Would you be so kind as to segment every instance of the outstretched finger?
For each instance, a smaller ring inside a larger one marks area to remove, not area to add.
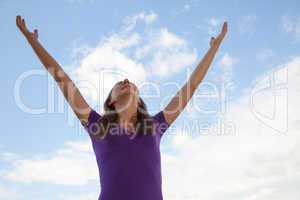
[[[18,24],[19,19],[18,21],[19,17],[19,16],[20,15],[16,16],[16,22],[17,26]]]
[[[228,25],[226,20],[223,25],[222,30],[223,32],[227,32],[227,29]]]
[[[16,18],[16,23],[19,27],[20,26],[21,16],[19,14]]]

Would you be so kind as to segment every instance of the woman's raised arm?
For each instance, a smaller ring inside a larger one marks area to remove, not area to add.
[[[208,69],[211,64],[214,57],[217,51],[227,32],[227,22],[224,22],[221,33],[219,34],[217,38],[212,37],[210,43],[210,48],[198,65],[191,75],[189,79],[185,85],[179,90],[166,107],[163,111],[164,116],[166,120],[169,125],[176,119],[185,107],[193,95],[195,90],[203,79]]]
[[[59,86],[65,98],[78,118],[82,123],[86,123],[91,109],[83,97],[78,89],[70,78],[56,61],[43,47],[38,40],[38,32],[36,29],[32,32],[29,31],[26,26],[25,21],[21,16],[16,16],[16,24],[27,40],[42,63],[55,80]]]

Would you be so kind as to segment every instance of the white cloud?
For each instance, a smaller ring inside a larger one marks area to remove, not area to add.
[[[33,158],[22,158],[15,160],[10,161],[11,168],[6,170],[2,170],[0,174],[2,178],[12,181],[24,183],[41,182],[54,184],[67,185],[84,185],[91,181],[98,181],[98,172],[96,160],[93,154],[91,146],[90,141],[76,141],[78,142],[70,141],[72,142],[67,142],[63,148],[58,150],[50,155],[38,155]]]
[[[11,189],[1,184],[0,185],[0,200],[6,200],[10,199],[15,200],[20,199],[20,195],[17,192],[17,191]]]
[[[158,43],[156,45],[160,44],[164,47],[168,48],[179,47],[186,44],[185,40],[177,36],[173,33],[169,32],[167,28],[164,28],[160,30],[159,37],[157,37],[157,41],[154,42]]]
[[[189,147],[192,142],[193,142],[190,137],[190,135],[186,132],[182,130],[177,129],[175,133],[174,132],[174,137],[172,139],[172,143],[174,146],[174,147],[177,151],[180,150],[184,150],[185,147]]]
[[[226,83],[233,83],[234,71],[233,67],[238,61],[238,59],[232,56],[228,53],[224,53],[224,54],[221,58],[218,64],[220,67],[216,70],[217,72],[214,77],[213,80],[217,82]]]
[[[138,22],[139,21],[144,22],[146,24],[150,24],[157,20],[158,19],[158,15],[156,13],[152,12],[149,13],[145,12],[141,12],[134,15],[126,17],[123,22],[124,23],[124,27],[127,27],[123,29],[127,30],[125,31],[130,31],[134,29]]]
[[[191,9],[191,5],[189,4],[185,4],[183,10],[184,11],[186,12],[190,10]]]
[[[98,198],[99,194],[97,193],[86,193],[84,194],[74,194],[70,195],[66,194],[60,194],[58,198],[60,200],[94,200]]]
[[[163,53],[165,52],[157,52],[159,53],[155,54],[153,60],[151,64],[153,71],[152,71],[154,75],[165,76],[171,76],[174,72],[178,72],[181,69],[188,64],[192,64],[194,60],[195,57],[192,55],[188,54],[184,54],[176,55],[177,54],[167,55]],[[179,61],[181,62],[176,62],[176,60]]]
[[[281,24],[282,28],[285,32],[290,33],[294,31],[294,25],[295,25],[291,19],[287,16],[282,16],[281,19]]]
[[[256,26],[257,16],[255,15],[245,15],[240,18],[238,22],[238,26],[240,34],[246,34],[250,35],[254,33],[256,30]]]
[[[170,76],[191,65],[194,64],[197,59],[196,49],[190,49],[187,44],[186,40],[169,31],[167,28],[160,28],[162,29],[152,31],[147,33],[148,37],[146,44],[137,49],[136,54],[135,53],[137,59],[143,59],[148,58],[147,64],[150,68],[149,72],[150,74],[162,77],[165,76]]]
[[[137,84],[140,83],[146,79],[146,71],[145,66],[141,63],[133,59],[128,55],[127,56],[125,50],[132,48],[137,45],[140,41],[140,37],[138,33],[129,35],[125,34],[114,34],[106,38],[102,39],[98,45],[94,48],[91,48],[89,52],[78,62],[75,63],[80,63],[78,67],[73,71],[73,75],[74,75],[76,79],[80,80],[79,88],[85,87],[89,88],[82,91],[83,94],[91,97],[94,101],[98,102],[101,93],[101,97],[106,97],[108,93],[114,84],[125,77],[129,78],[129,80]]]
[[[210,20],[208,21],[210,25],[214,27],[218,26],[221,22],[220,20],[215,18],[210,18],[212,19],[208,19]]]
[[[206,22],[208,25],[208,34],[211,35],[215,35],[219,33],[221,26],[224,20],[217,18],[213,17],[211,18],[206,20]]]
[[[7,162],[8,162],[18,159],[19,157],[17,154],[9,152],[0,152],[0,161]]]
[[[75,56],[73,56],[73,73],[74,79],[79,80],[77,84],[84,96],[91,97],[93,101],[102,105],[104,100],[114,83],[126,77],[131,81],[138,85],[147,80],[148,75],[160,77],[169,76],[195,63],[197,57],[196,50],[189,47],[185,39],[163,27],[159,28],[152,28],[150,25],[147,30],[139,31],[135,30],[137,21],[149,24],[159,17],[154,13],[149,14],[142,12],[126,19],[124,23],[130,29],[122,27],[119,32],[111,34],[106,37],[102,38],[96,47],[83,46],[74,48]],[[104,70],[110,71],[104,75]]]
[[[277,200],[288,199],[295,200],[300,198],[300,193],[298,189],[300,186],[300,137],[299,133],[300,111],[299,101],[300,91],[300,82],[299,78],[300,70],[300,57],[293,59],[289,62],[279,66],[277,72],[283,73],[281,77],[275,74],[276,83],[287,84],[283,77],[287,67],[288,71],[288,99],[289,118],[288,119],[289,129],[287,133],[283,134],[275,130],[278,123],[284,122],[285,117],[277,122],[274,117],[274,123],[271,128],[267,126],[253,114],[253,105],[249,104],[251,96],[251,91],[254,86],[245,89],[240,98],[230,103],[228,110],[222,118],[227,123],[231,122],[235,124],[236,129],[235,134],[225,135],[219,135],[207,134],[197,137],[188,137],[188,132],[183,136],[169,136],[164,139],[171,141],[166,143],[167,149],[175,150],[177,154],[163,152],[162,158],[163,180],[163,190],[165,199],[202,199],[247,200],[252,199],[259,200],[272,199]],[[281,115],[287,106],[281,100],[286,98],[283,93],[277,91],[275,96],[279,105],[276,108],[276,115]],[[267,90],[262,92],[262,97],[255,102],[264,106],[273,108],[270,102],[270,97]],[[253,84],[256,85],[258,81],[274,72],[270,71],[257,78]],[[224,127],[220,127],[219,131],[221,132]]]
[[[281,27],[283,31],[287,33],[292,35],[297,41],[300,40],[300,18],[292,17],[290,17],[286,15],[285,15],[281,17]]]
[[[167,28],[160,28],[162,29],[155,30],[146,33],[146,42],[138,48],[136,49],[135,54],[135,58],[139,60],[140,60],[148,56],[148,57],[154,54],[158,50],[163,51],[167,51],[171,52],[176,50],[179,51],[179,49],[185,47],[186,45],[186,41],[168,30]]]
[[[238,59],[234,58],[227,53],[225,53],[221,59],[220,62],[221,65],[225,67],[230,67],[234,65],[235,63],[236,65],[237,60]]]
[[[174,18],[178,17],[179,16],[182,14],[184,14],[191,11],[192,7],[192,2],[190,2],[185,4],[184,4],[182,8],[181,6],[181,8],[177,10],[178,9],[174,10],[171,10],[170,13],[171,17]]]
[[[224,20],[222,19],[224,18],[220,18],[212,17],[211,18],[207,18],[204,20],[204,24],[195,25],[197,26],[195,27],[203,31],[207,32],[210,37],[214,35],[218,34],[221,28],[221,26]]]

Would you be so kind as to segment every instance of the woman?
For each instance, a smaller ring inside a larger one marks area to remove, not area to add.
[[[114,85],[107,98],[104,105],[105,114],[101,115],[89,106],[72,81],[57,62],[49,54],[38,41],[38,30],[31,32],[26,28],[25,21],[21,16],[16,16],[16,22],[18,27],[25,37],[45,67],[56,81],[69,104],[89,135],[91,139],[97,162],[99,168],[101,189],[99,200],[162,200],[161,160],[159,147],[161,138],[164,133],[180,114],[185,107],[205,75],[217,51],[227,32],[227,21],[223,25],[222,31],[216,38],[212,37],[210,43],[210,47],[208,51],[191,75],[189,79],[171,100],[167,106],[152,116],[148,114],[146,105],[139,96],[139,92],[137,87],[127,79],[121,81]]]

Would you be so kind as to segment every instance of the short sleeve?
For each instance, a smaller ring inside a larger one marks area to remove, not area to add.
[[[91,109],[91,110],[88,117],[88,121],[86,123],[82,123],[83,126],[86,131],[91,135],[95,135],[100,129],[100,127],[98,123],[96,122],[99,121],[102,117],[103,116],[98,113],[93,109]]]
[[[162,136],[166,131],[169,127],[170,126],[167,122],[164,115],[163,110],[160,111],[153,116],[154,122],[156,125],[156,129],[155,127],[156,134],[158,134],[161,138]]]

